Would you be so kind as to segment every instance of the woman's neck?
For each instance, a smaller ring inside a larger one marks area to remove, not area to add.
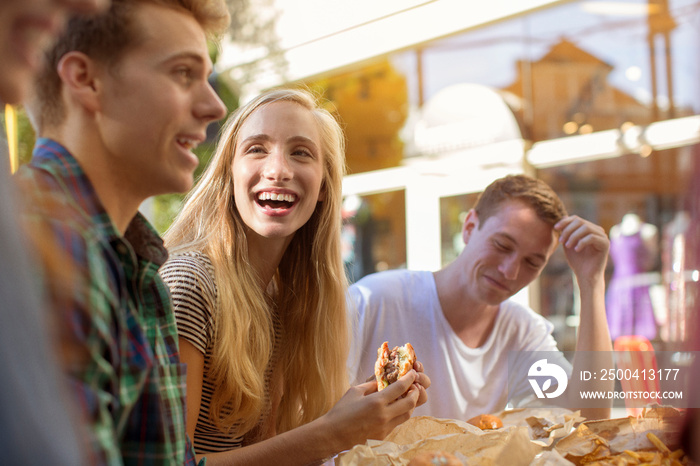
[[[249,232],[248,241],[248,250],[250,262],[252,266],[261,280],[262,289],[266,289],[272,279],[291,240],[291,237],[282,239],[274,238],[276,239],[264,238],[253,233]]]

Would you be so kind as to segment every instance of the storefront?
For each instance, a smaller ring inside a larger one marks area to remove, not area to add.
[[[645,252],[638,246],[615,244],[609,267],[611,281],[616,268],[633,270],[622,281],[636,288],[652,311],[657,325],[649,338],[664,349],[675,349],[688,340],[696,313],[699,272],[698,228],[700,159],[700,4],[697,0],[635,0],[625,1],[506,2],[498,8],[473,13],[451,1],[417,3],[403,12],[288,51],[287,81],[317,89],[332,102],[347,131],[349,176],[345,179],[347,256],[349,274],[354,280],[370,272],[392,268],[437,269],[460,253],[460,221],[479,193],[490,181],[507,173],[525,172],[546,180],[560,194],[570,211],[600,224],[609,232],[626,217],[628,227],[635,218],[645,223]],[[551,260],[540,280],[521,296],[556,324],[556,336],[563,349],[573,348],[577,318],[574,284],[561,250]],[[375,36],[378,52],[320,57],[300,72],[293,57],[302,49],[354,40],[347,35],[392,21],[407,21],[417,13],[427,23],[444,22],[440,33],[429,27],[409,31],[404,27],[391,39]],[[611,306],[620,287],[609,285]]]

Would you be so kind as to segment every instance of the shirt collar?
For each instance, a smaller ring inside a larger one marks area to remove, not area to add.
[[[112,222],[98,197],[93,185],[78,162],[63,145],[53,140],[46,138],[38,138],[33,153],[31,164],[37,167],[48,171],[61,180],[63,186],[77,203],[101,230],[109,241],[122,238]],[[168,254],[158,233],[141,213],[137,213],[127,227],[124,237],[131,245],[137,255],[160,266],[167,260]]]
[[[107,214],[96,193],[93,186],[77,160],[59,142],[46,138],[38,138],[34,149],[31,164],[50,173],[61,181],[64,189],[68,191],[81,208],[94,220],[99,216]]]

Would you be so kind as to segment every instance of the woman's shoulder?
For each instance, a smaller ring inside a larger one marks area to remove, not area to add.
[[[161,274],[170,274],[174,273],[183,274],[196,274],[204,276],[208,276],[213,279],[214,273],[214,268],[212,262],[205,253],[197,251],[187,251],[173,254],[170,254],[168,259],[161,269]]]
[[[163,279],[171,289],[178,287],[185,287],[189,289],[198,289],[214,298],[216,295],[216,285],[213,265],[208,256],[204,253],[196,251],[189,251],[185,252],[172,254],[160,270],[160,274]]]

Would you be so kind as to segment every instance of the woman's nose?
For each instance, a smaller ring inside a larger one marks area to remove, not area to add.
[[[263,175],[268,179],[276,181],[285,181],[292,178],[292,170],[289,161],[285,155],[281,150],[275,149],[269,155],[266,160]]]

